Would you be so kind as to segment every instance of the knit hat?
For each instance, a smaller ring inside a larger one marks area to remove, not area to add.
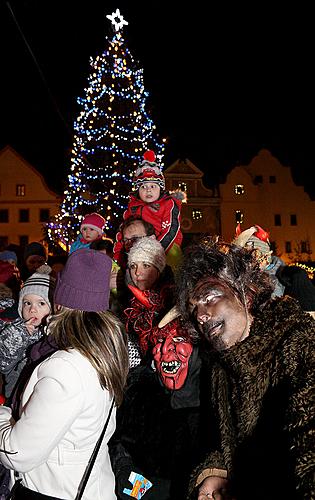
[[[263,255],[268,256],[272,254],[269,243],[269,234],[265,231],[259,226],[255,225],[246,230],[241,232],[238,226],[236,233],[236,237],[233,241],[233,243],[239,246],[243,247],[247,247],[259,250]]]
[[[137,190],[144,183],[157,183],[161,189],[165,190],[165,179],[163,174],[161,170],[155,161],[156,157],[153,151],[149,150],[144,153],[143,157],[144,159],[141,164],[136,171],[134,175],[133,181],[134,189]]]
[[[151,237],[144,237],[134,243],[128,254],[128,266],[136,262],[140,262],[140,261],[148,263],[156,267],[160,273],[164,270],[166,263],[166,258],[164,249],[159,241]]]
[[[105,224],[105,219],[100,214],[96,213],[92,213],[86,215],[81,223],[80,228],[80,232],[83,226],[87,226],[95,230],[102,236]]]
[[[8,261],[13,260],[15,263],[16,265],[17,261],[17,256],[15,252],[7,250],[0,252],[0,260],[4,261]]]
[[[47,257],[47,253],[45,248],[41,243],[37,242],[31,242],[25,247],[24,256],[24,260],[25,262],[27,258],[32,255],[37,255],[41,256],[45,258],[46,261]]]
[[[112,260],[108,256],[101,252],[87,248],[83,248],[72,253],[68,258],[64,268],[58,275],[57,283],[54,298],[55,303],[72,309],[98,312],[107,310],[109,306],[109,296],[110,290],[109,283],[112,264]]]
[[[23,298],[27,295],[31,294],[40,295],[47,304],[51,311],[52,307],[53,292],[55,287],[55,279],[50,275],[51,271],[51,267],[45,264],[37,269],[24,283],[19,295],[19,299],[18,310],[20,316],[22,316],[22,312]]]

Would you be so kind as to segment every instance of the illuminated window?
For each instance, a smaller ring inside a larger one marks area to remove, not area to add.
[[[24,184],[22,185],[16,185],[16,196],[25,196],[25,186]]]
[[[244,185],[239,184],[234,186],[234,190],[235,194],[239,195],[243,195],[245,191],[244,189]]]
[[[197,209],[193,209],[195,210],[192,210],[192,217],[194,220],[198,220],[202,219],[203,215],[201,210]]]
[[[243,223],[244,215],[240,210],[236,210],[235,213],[235,218],[236,224],[240,224]]]
[[[182,182],[178,184],[178,189],[183,190],[181,191],[187,192],[187,184],[183,182]]]

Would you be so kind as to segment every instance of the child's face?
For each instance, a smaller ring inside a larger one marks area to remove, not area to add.
[[[154,202],[158,200],[160,196],[160,186],[156,183],[152,182],[152,183],[147,182],[142,184],[139,189],[139,196],[141,200],[147,203],[149,203]]]
[[[50,308],[43,298],[41,296],[34,294],[28,294],[23,297],[22,308],[22,316],[24,320],[31,320],[31,324],[36,327],[37,327],[41,324],[43,319],[50,314]]]
[[[82,235],[86,241],[91,242],[99,238],[99,232],[96,230],[88,226],[82,226],[81,231]]]

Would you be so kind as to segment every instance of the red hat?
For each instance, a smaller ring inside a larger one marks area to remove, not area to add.
[[[133,180],[135,190],[139,188],[141,184],[150,182],[153,183],[157,183],[161,189],[165,190],[165,179],[163,174],[159,167],[155,161],[156,157],[154,152],[151,150],[149,150],[144,153],[143,157],[144,159],[139,167],[136,171]]]
[[[96,230],[100,235],[102,235],[104,228],[105,224],[105,220],[100,214],[96,213],[90,213],[92,214],[87,214],[84,218],[80,226],[80,232],[83,226],[87,226],[92,228]]]

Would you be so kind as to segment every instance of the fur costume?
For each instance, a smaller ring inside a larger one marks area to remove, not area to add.
[[[302,311],[295,300],[286,297],[272,300],[255,316],[249,335],[246,339],[224,351],[214,353],[204,352],[208,365],[208,375],[211,381],[210,396],[214,411],[220,425],[220,436],[222,453],[216,452],[209,454],[205,462],[195,470],[191,483],[191,498],[195,498],[192,493],[194,488],[208,476],[207,469],[213,468],[226,469],[234,493],[237,500],[315,499],[314,478],[315,457],[314,426],[315,321]]]

